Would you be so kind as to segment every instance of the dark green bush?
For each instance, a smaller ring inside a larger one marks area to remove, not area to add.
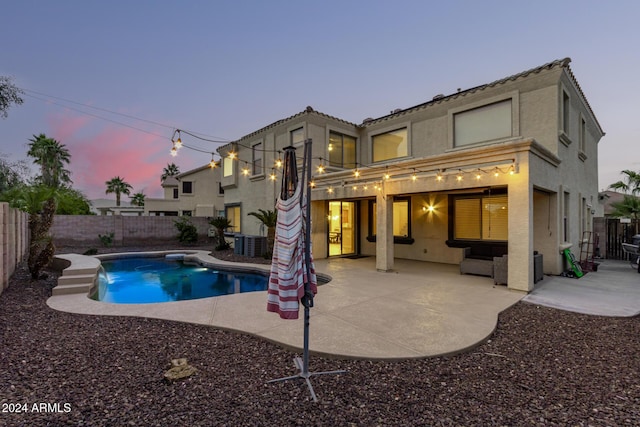
[[[198,238],[197,228],[191,222],[188,217],[183,216],[178,220],[173,222],[178,231],[178,238],[179,242],[184,243],[197,243]]]

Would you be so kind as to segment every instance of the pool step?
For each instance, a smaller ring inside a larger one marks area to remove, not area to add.
[[[93,283],[79,283],[81,284],[76,284],[62,285],[58,284],[52,291],[52,296],[61,295],[65,295],[79,293],[88,293],[91,289],[93,287]]]
[[[60,276],[58,279],[58,285],[72,285],[88,283],[93,283],[96,276],[94,272],[93,274],[72,274]]]
[[[65,254],[63,255],[57,255],[56,258],[66,261],[68,266],[62,270],[62,275],[58,277],[58,282],[56,287],[52,291],[52,295],[64,295],[78,293],[88,293],[94,285],[100,265],[100,261],[95,258],[81,255],[71,254]]]

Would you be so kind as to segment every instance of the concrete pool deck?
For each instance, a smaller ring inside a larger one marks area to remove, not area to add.
[[[540,292],[527,295],[509,290],[504,286],[495,286],[491,278],[459,274],[459,266],[396,259],[394,272],[376,272],[374,256],[357,259],[322,259],[315,262],[316,271],[332,277],[329,283],[321,285],[311,308],[309,349],[312,353],[341,357],[380,359],[400,359],[433,356],[460,352],[479,344],[495,330],[499,313],[524,298],[536,304],[548,305],[543,295],[552,295],[572,281],[571,286],[581,284],[577,279],[545,276]],[[92,315],[114,315],[148,317],[209,325],[249,333],[300,351],[303,345],[303,309],[298,320],[282,320],[277,314],[266,312],[266,291],[229,295],[195,300],[153,304],[112,304],[91,300],[86,293],[61,294],[50,297],[46,303],[55,310]],[[624,291],[620,296],[613,295],[605,305],[613,308],[621,298],[630,310],[640,311],[640,276],[627,266],[628,271],[620,269],[613,272],[630,278],[623,283]],[[208,264],[268,270],[268,265],[230,263],[213,258],[201,251],[197,256]],[[596,284],[595,295],[620,292],[620,288],[602,290]],[[578,288],[579,298],[575,295],[574,300],[591,299],[582,295],[584,289]],[[571,292],[558,293],[572,301]],[[589,273],[595,282],[601,273]]]

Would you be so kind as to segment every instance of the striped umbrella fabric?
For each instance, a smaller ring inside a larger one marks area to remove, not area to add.
[[[315,295],[317,291],[317,279],[311,255],[309,268],[306,267],[304,252],[305,248],[307,200],[302,191],[304,186],[298,184],[295,155],[295,150],[286,150],[284,173],[281,193],[276,204],[277,214],[276,232],[268,288],[267,311],[278,313],[282,319],[297,319],[299,314],[299,304],[301,299],[305,294],[305,283],[308,283],[308,291]]]

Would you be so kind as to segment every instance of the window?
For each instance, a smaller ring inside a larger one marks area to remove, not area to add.
[[[373,162],[378,162],[408,156],[408,132],[407,128],[404,128],[372,136],[372,156]]]
[[[231,226],[226,230],[234,233],[241,233],[241,225],[240,206],[238,205],[225,206],[225,217],[229,219]]]
[[[218,194],[220,195],[224,195],[224,189],[221,182],[218,182]]]
[[[173,191],[173,199],[178,199],[179,197],[179,192],[178,188],[174,188]]]
[[[301,127],[290,132],[290,142],[292,146],[299,145],[301,145],[304,141],[304,129]]]
[[[329,165],[334,167],[347,168],[351,169],[356,167],[356,138],[338,133],[334,132],[330,132],[329,137],[329,143],[327,148],[329,160]]]
[[[252,175],[259,175],[263,174],[263,154],[262,143],[257,143],[252,146]]]
[[[192,194],[193,190],[192,182],[188,181],[183,181],[182,184],[182,193],[185,194]]]
[[[394,238],[411,238],[410,206],[410,200],[407,198],[396,198],[393,203],[393,232]],[[376,202],[371,201],[369,207],[370,210],[369,215],[369,236],[375,236],[377,233],[377,219]]]
[[[508,100],[502,101],[454,114],[453,118],[454,122],[454,146],[459,147],[481,142],[504,138],[512,136],[512,102],[509,98]]]
[[[586,132],[587,134],[586,126],[586,122],[584,118],[581,118],[580,123],[579,144],[579,148],[582,153],[586,153]]]
[[[188,217],[192,216],[192,211],[182,211],[182,215],[185,216],[190,216]]]
[[[233,175],[233,159],[226,156],[223,160],[223,177],[228,177]]]
[[[569,135],[570,115],[570,99],[568,94],[563,89],[562,94],[562,130],[567,136]]]
[[[504,241],[508,240],[508,200],[506,195],[502,196],[470,197],[454,199],[454,239],[459,240],[481,240]]]

